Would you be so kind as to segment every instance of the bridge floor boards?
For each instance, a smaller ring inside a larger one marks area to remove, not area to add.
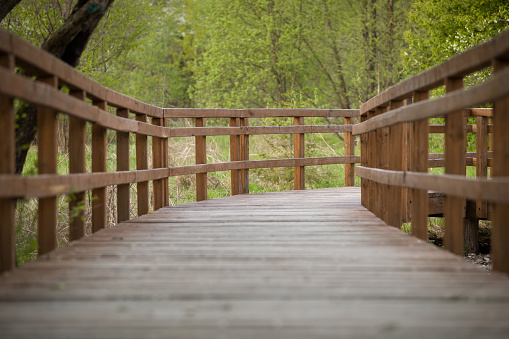
[[[153,213],[102,231],[55,251],[0,278],[0,338],[318,338],[500,338],[509,337],[509,278],[499,274],[488,274],[462,259],[386,225],[360,205],[360,189],[353,187],[236,196],[164,208]]]

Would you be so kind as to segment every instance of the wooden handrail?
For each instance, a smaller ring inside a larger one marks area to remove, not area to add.
[[[96,232],[106,226],[106,187],[117,186],[118,221],[129,220],[130,184],[137,183],[138,216],[149,212],[149,181],[153,182],[153,210],[169,204],[168,177],[182,175],[195,175],[197,179],[197,200],[207,199],[207,172],[232,171],[232,194],[249,193],[249,169],[279,167],[292,167],[302,169],[307,166],[342,164],[349,167],[345,172],[345,182],[354,183],[353,165],[360,160],[353,153],[352,127],[360,110],[312,109],[198,109],[162,108],[149,105],[106,88],[49,54],[0,29],[0,110],[3,114],[0,177],[0,210],[7,218],[0,218],[0,272],[15,267],[14,250],[14,201],[19,198],[38,198],[40,203],[39,218],[39,253],[44,254],[56,248],[56,197],[65,194],[73,195],[68,208],[77,209],[85,200],[85,192],[92,191],[92,231]],[[12,103],[15,98],[35,106],[39,112],[39,148],[40,171],[36,176],[14,175],[15,123]],[[291,134],[300,136],[301,151],[290,159],[249,160],[249,135]],[[304,152],[304,135],[310,133],[345,133],[345,156],[306,158]],[[56,169],[56,113],[69,116],[70,144],[70,166],[68,175],[58,175]],[[196,146],[196,165],[173,167],[168,165],[168,139],[177,137],[194,137]],[[220,163],[206,163],[206,137],[230,136],[231,161]],[[107,172],[107,131],[117,131],[117,171]],[[303,123],[295,126],[250,126],[250,119],[279,118],[295,118]],[[92,173],[86,173],[85,160],[85,133],[87,124],[92,126]],[[306,125],[302,122],[307,118],[343,118],[346,123],[338,125]],[[75,240],[84,236],[84,221],[72,219],[69,229],[69,240]],[[136,135],[136,171],[129,168],[129,134]],[[195,118],[195,127],[168,127],[168,120],[175,118]],[[230,127],[206,126],[206,118],[230,118]],[[299,188],[304,188],[304,171],[302,170]],[[147,162],[152,151],[152,166]],[[23,73],[15,72],[16,67],[23,69]],[[114,108],[117,114],[111,114]]]
[[[352,127],[352,134],[361,136],[361,165],[356,172],[362,179],[362,204],[392,225],[398,227],[411,216],[413,234],[427,240],[427,190],[445,193],[444,215],[445,219],[445,247],[454,253],[463,254],[465,244],[464,229],[471,233],[476,231],[471,222],[464,222],[466,199],[475,200],[475,218],[486,218],[488,214],[487,201],[493,204],[492,252],[494,259],[494,269],[509,273],[509,229],[507,225],[509,205],[509,135],[506,130],[509,113],[509,30],[496,38],[461,54],[429,70],[408,79],[383,92],[361,106],[361,123]],[[480,84],[467,89],[463,88],[463,79],[466,75],[485,68],[493,64],[494,74]],[[445,154],[428,154],[428,133],[444,133]],[[388,155],[378,149],[380,135],[389,128],[388,144],[392,152]],[[476,133],[476,153],[466,153],[466,135],[470,132]],[[439,98],[428,99],[429,90],[445,84],[446,94]],[[445,117],[445,125],[429,126],[428,118]],[[425,172],[432,167],[445,167],[445,175],[432,175]],[[466,166],[476,166],[476,179],[465,177]],[[388,198],[388,216],[380,215],[382,206]],[[467,108],[488,103],[494,104],[494,108]],[[467,117],[476,117],[476,125],[467,126]],[[490,165],[493,178],[487,178]],[[381,196],[385,199],[372,199],[376,196]],[[407,189],[412,189],[408,197]]]

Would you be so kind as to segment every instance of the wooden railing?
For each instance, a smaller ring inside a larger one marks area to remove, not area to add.
[[[79,239],[85,235],[82,206],[85,200],[85,192],[92,191],[92,231],[96,232],[106,226],[106,187],[117,185],[117,222],[129,220],[130,184],[137,183],[137,215],[149,213],[149,181],[153,182],[153,210],[169,205],[168,178],[172,176],[195,174],[197,200],[207,199],[207,172],[231,171],[231,194],[249,193],[249,169],[275,167],[294,167],[294,189],[304,189],[304,166],[345,164],[345,185],[354,185],[354,164],[360,162],[360,157],[354,155],[354,145],[351,132],[353,120],[359,115],[359,110],[269,109],[165,109],[148,105],[103,87],[52,56],[12,35],[0,30],[0,189],[0,272],[15,268],[14,214],[17,198],[35,198],[39,199],[38,220],[38,254],[45,254],[57,247],[57,196],[70,194],[73,198],[69,204],[69,209],[80,213],[69,221],[69,241]],[[24,176],[15,174],[15,98],[37,107],[37,132],[38,176]],[[294,159],[249,160],[249,136],[263,134],[294,134]],[[306,158],[304,152],[304,137],[306,133],[344,133],[345,147],[344,156]],[[195,137],[196,164],[190,166],[168,167],[168,141],[175,137]],[[57,113],[69,116],[69,175],[57,175]],[[206,164],[206,136],[230,135],[230,162]],[[249,126],[249,118],[293,117],[294,126]],[[108,130],[116,132],[116,172],[107,172],[107,134]],[[304,117],[344,117],[344,125],[304,125]],[[196,127],[168,128],[168,120],[175,118],[194,118]],[[86,171],[86,137],[87,125],[91,125],[91,174]],[[130,134],[136,135],[136,170],[130,170]],[[206,118],[229,118],[229,127],[206,127]],[[148,162],[148,137],[152,145],[152,169]],[[15,72],[18,67],[25,72]]]
[[[361,123],[353,127],[353,135],[361,135],[361,166],[357,166],[357,173],[362,179],[362,204],[391,225],[399,228],[410,214],[412,225],[412,233],[422,239],[427,239],[428,191],[445,193],[444,215],[445,221],[444,246],[456,254],[464,254],[464,226],[466,199],[477,202],[476,214],[481,218],[488,216],[487,202],[493,205],[492,218],[493,222],[491,247],[494,270],[509,272],[509,158],[509,75],[509,31],[500,36],[459,55],[429,70],[410,78],[378,95],[361,106]],[[428,137],[431,132],[445,132],[445,154],[428,156]],[[491,67],[494,74],[479,85],[464,89],[463,80],[467,75]],[[475,155],[465,153],[466,134],[469,129],[477,133],[477,151]],[[430,90],[445,85],[445,95],[434,99],[429,99]],[[477,178],[465,178],[466,165],[477,165]],[[445,126],[429,126],[428,118],[445,116]],[[428,175],[428,167],[444,166],[446,175]],[[467,128],[467,116],[477,117],[477,124]],[[493,109],[466,109],[485,104],[493,104]],[[492,155],[491,178],[487,178],[487,169]],[[492,119],[493,126],[488,126],[487,118]],[[488,133],[493,132],[488,144]]]

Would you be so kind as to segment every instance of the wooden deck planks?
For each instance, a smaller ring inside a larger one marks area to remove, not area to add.
[[[0,337],[19,338],[279,338],[345,337],[366,338],[380,337],[401,338],[499,338],[509,336],[509,278],[501,274],[487,274],[462,259],[386,225],[360,205],[360,187],[243,195],[166,208],[94,234],[43,256],[38,260],[0,278]]]

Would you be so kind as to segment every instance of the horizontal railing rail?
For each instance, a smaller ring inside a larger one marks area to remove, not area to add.
[[[444,213],[445,223],[444,246],[456,254],[463,254],[466,240],[476,229],[470,229],[466,223],[465,207],[467,199],[476,201],[477,217],[487,216],[487,201],[493,204],[493,222],[491,246],[494,270],[509,272],[509,203],[509,136],[507,130],[509,120],[509,31],[496,38],[459,55],[429,70],[408,79],[383,92],[361,106],[361,123],[353,126],[353,135],[361,135],[361,166],[357,166],[357,175],[361,177],[362,204],[389,224],[398,227],[410,215],[413,234],[422,239],[427,239],[428,191],[445,193]],[[463,79],[468,75],[492,66],[493,74],[479,85],[464,88]],[[428,139],[430,133],[444,133],[444,154],[428,154]],[[476,133],[476,153],[466,153],[467,136],[468,131]],[[429,99],[429,91],[445,84],[445,96]],[[445,117],[445,126],[430,126],[428,118]],[[438,166],[445,167],[445,175],[428,174],[428,168]],[[476,178],[466,178],[467,165],[476,165]],[[477,124],[467,127],[467,117],[476,117]],[[468,108],[492,103],[493,109]],[[488,178],[488,166],[492,166],[491,173],[492,178]]]
[[[345,166],[345,186],[354,185],[354,165],[360,162],[360,156],[355,155],[351,129],[360,110],[310,109],[199,109],[161,108],[146,104],[106,88],[78,72],[71,67],[47,53],[0,29],[0,112],[2,120],[0,127],[0,238],[0,271],[6,271],[15,267],[14,215],[16,198],[37,198],[39,202],[38,213],[38,250],[41,255],[56,248],[57,212],[57,196],[70,195],[69,211],[78,211],[78,215],[70,219],[69,241],[82,238],[85,234],[82,206],[86,200],[85,193],[92,192],[92,232],[106,228],[107,187],[117,186],[117,222],[128,220],[131,200],[130,185],[136,183],[137,215],[149,213],[151,200],[153,210],[169,205],[168,178],[181,175],[196,175],[196,200],[207,199],[207,172],[231,171],[231,194],[249,193],[249,169],[287,167],[294,167],[294,189],[305,189],[305,166],[340,164]],[[36,106],[38,169],[37,175],[26,176],[15,173],[15,154],[16,148],[14,99]],[[249,160],[249,135],[292,134],[294,139],[294,158],[284,159]],[[305,157],[305,133],[340,133],[344,135],[344,156],[316,157]],[[193,136],[195,143],[195,165],[181,166],[169,166],[169,139]],[[57,170],[57,122],[59,113],[69,117],[69,174],[59,174]],[[230,136],[230,157],[228,162],[207,163],[207,136]],[[116,132],[116,171],[107,170],[107,131]],[[250,121],[267,118],[293,118],[293,126],[250,126]],[[304,125],[305,118],[343,118],[341,125]],[[170,119],[192,118],[196,127],[168,127]],[[206,125],[206,118],[228,118],[228,127]],[[134,171],[130,162],[130,135],[135,135],[136,162]],[[91,126],[91,154],[87,153],[87,130]],[[86,169],[86,156],[91,156],[91,171]],[[152,151],[152,164],[149,164],[148,151]],[[149,197],[149,182],[152,182],[152,197]]]

